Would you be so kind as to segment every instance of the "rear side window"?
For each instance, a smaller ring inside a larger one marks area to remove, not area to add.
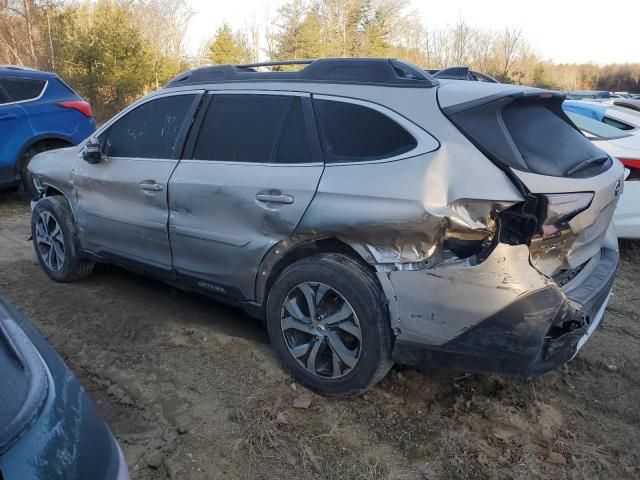
[[[408,152],[417,146],[417,140],[400,125],[390,118],[374,109],[351,103],[327,100],[315,100],[314,105],[319,121],[326,163],[370,161],[393,157]]]
[[[0,104],[25,101],[34,99],[39,97],[45,87],[46,81],[33,79],[6,77],[0,78]]]
[[[311,156],[301,97],[283,95],[215,94],[209,106],[198,135],[193,154],[193,159],[236,162],[265,163],[303,163],[311,161]]]
[[[180,146],[181,132],[191,108],[197,95],[191,94],[164,97],[144,103],[115,122],[106,133],[106,138],[101,139],[104,155],[112,157],[176,159],[180,154]]]

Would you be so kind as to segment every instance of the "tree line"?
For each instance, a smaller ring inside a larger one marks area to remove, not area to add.
[[[291,0],[267,18],[249,17],[244,28],[234,29],[223,21],[194,56],[187,48],[185,37],[193,13],[187,0],[0,0],[0,64],[17,64],[56,72],[91,103],[99,120],[106,119],[140,96],[160,87],[179,72],[202,64],[247,63],[259,60],[309,59],[323,57],[396,57],[426,68],[441,68],[464,65],[491,75],[501,81],[565,90],[592,89],[615,91],[640,91],[640,64],[556,64],[544,59],[517,28],[507,26],[493,30],[477,28],[463,19],[446,28],[433,28],[423,21],[413,9],[409,0]]]

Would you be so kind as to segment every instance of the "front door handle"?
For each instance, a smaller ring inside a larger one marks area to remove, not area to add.
[[[17,118],[17,115],[15,114],[0,114],[0,120],[8,120]]]
[[[294,197],[290,195],[279,192],[263,192],[256,194],[256,199],[261,202],[270,203],[292,204],[294,201]]]
[[[139,187],[141,190],[148,191],[162,191],[165,187],[161,184],[156,183],[153,181],[146,181],[139,183]]]

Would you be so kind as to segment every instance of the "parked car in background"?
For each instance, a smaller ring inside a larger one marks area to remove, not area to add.
[[[0,188],[12,187],[20,184],[33,195],[37,194],[30,180],[27,167],[32,157],[43,151],[76,145],[95,131],[95,124],[90,105],[79,96],[54,73],[48,73],[17,66],[0,66]]]
[[[621,161],[630,172],[624,183],[624,190],[614,215],[614,222],[618,238],[640,238],[640,135],[628,132],[602,122],[590,116],[586,115],[583,109],[580,114],[567,108],[567,114],[571,119],[592,142],[609,155]]]
[[[467,67],[451,67],[443,69],[430,69],[426,71],[436,78],[442,79],[457,80],[477,81],[493,83],[500,83],[496,79],[484,73],[471,70]]]
[[[563,110],[587,116],[595,120],[609,125],[620,130],[626,131],[633,134],[640,132],[640,112],[621,106],[613,104],[588,101],[582,101],[568,100],[563,103]]]
[[[39,154],[29,167],[40,195],[32,211],[32,237],[39,262],[53,280],[67,282],[89,276],[95,262],[112,262],[240,306],[265,321],[273,347],[294,379],[324,394],[342,396],[362,393],[384,377],[394,362],[534,377],[564,364],[574,356],[603,319],[618,263],[617,240],[611,224],[625,168],[589,142],[560,109],[564,97],[556,92],[506,84],[438,79],[410,64],[391,59],[321,59],[297,71],[257,72],[262,64],[211,66],[186,72],[117,115],[80,146]]]
[[[575,100],[588,99],[608,99],[613,97],[612,93],[607,91],[585,90],[575,90],[571,91],[565,92],[567,98]]]
[[[88,479],[105,480],[129,480],[127,466],[119,446],[87,395],[67,366],[38,332],[0,297],[0,479],[5,480],[45,479],[52,480]]]
[[[612,101],[613,104],[619,106],[636,111],[640,112],[640,99],[628,98],[630,99],[616,99]]]

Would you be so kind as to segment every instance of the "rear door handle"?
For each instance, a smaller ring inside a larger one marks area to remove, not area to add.
[[[15,114],[0,114],[0,121],[3,120],[8,120],[17,118],[17,115]]]
[[[148,191],[162,191],[165,187],[161,184],[156,183],[153,181],[146,181],[139,183],[139,187],[141,190]]]
[[[264,192],[256,194],[256,199],[261,202],[270,203],[292,204],[294,201],[294,197],[290,195],[286,194],[279,193],[268,193]]]

